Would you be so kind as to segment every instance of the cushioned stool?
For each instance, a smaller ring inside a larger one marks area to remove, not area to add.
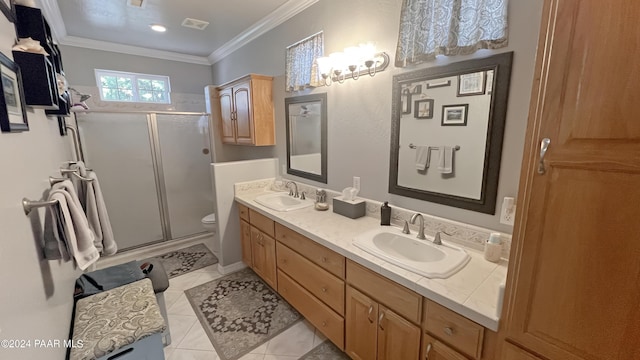
[[[162,333],[165,329],[166,325],[155,297],[151,281],[147,279],[138,281],[98,293],[81,299],[77,301],[74,316],[72,339],[77,346],[70,349],[69,360],[106,360],[110,359],[127,360],[153,360],[164,359],[164,355],[162,343]]]

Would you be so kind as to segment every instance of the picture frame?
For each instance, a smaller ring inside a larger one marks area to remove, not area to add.
[[[17,132],[29,130],[23,86],[21,78],[21,73],[18,65],[2,53],[0,53],[0,131],[5,132]]]
[[[468,110],[469,104],[458,104],[456,105],[444,105],[442,109],[442,115],[441,126],[467,126]]]
[[[14,23],[16,22],[15,1],[16,0],[0,0],[0,10],[10,22]]]
[[[408,88],[406,88],[402,90],[402,105],[401,114],[411,114],[412,93],[411,92]]]
[[[414,117],[417,119],[432,119],[434,115],[434,99],[424,99],[420,100],[416,100],[414,106]]]
[[[442,87],[446,87],[451,86],[451,80],[445,80],[447,81],[443,81],[434,83],[427,83],[426,86],[427,89],[432,89]]]
[[[483,71],[471,73],[458,75],[458,84],[457,95],[458,97],[467,96],[484,95],[485,91],[486,73],[487,72]]]

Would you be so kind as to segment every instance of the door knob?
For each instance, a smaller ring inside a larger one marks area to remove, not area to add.
[[[545,138],[541,141],[540,150],[540,156],[538,169],[538,173],[541,174],[545,174],[546,171],[544,163],[544,159],[549,145],[551,141],[549,138]]]

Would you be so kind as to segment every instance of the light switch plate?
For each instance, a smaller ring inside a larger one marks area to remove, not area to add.
[[[357,189],[359,192],[360,188],[360,177],[353,176],[353,188]]]

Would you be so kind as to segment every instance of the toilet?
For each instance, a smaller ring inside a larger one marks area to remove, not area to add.
[[[206,231],[215,233],[217,228],[216,227],[216,217],[215,213],[212,213],[202,218],[201,222],[202,222],[203,226]]]
[[[208,232],[213,234],[213,238],[212,251],[214,255],[219,256],[220,244],[217,234],[216,213],[212,213],[204,217],[203,217],[201,221],[204,229]]]

